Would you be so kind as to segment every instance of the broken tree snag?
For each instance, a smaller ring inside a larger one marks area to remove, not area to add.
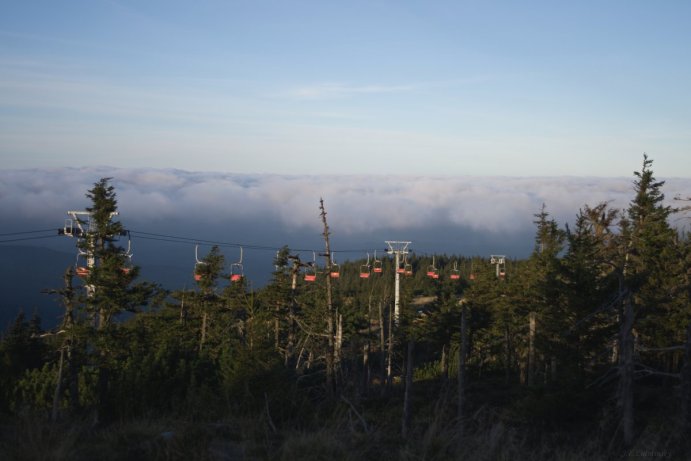
[[[684,352],[684,363],[681,371],[682,381],[681,392],[682,390],[681,403],[681,412],[683,433],[688,433],[691,428],[691,324],[688,325],[686,333],[686,340]]]
[[[336,325],[333,323],[338,323],[339,313],[333,310],[331,277],[326,276],[327,306],[327,323],[328,349],[326,356],[326,377],[327,391],[331,394],[336,390],[337,382],[336,384],[337,376],[336,370],[340,360],[341,340],[340,331],[340,324]],[[323,235],[325,243],[325,251],[326,271],[328,275],[331,271],[332,259],[331,254],[329,236],[330,235],[323,198],[320,198],[320,214],[324,228]]]
[[[466,375],[467,332],[467,320],[466,307],[464,302],[461,303],[461,335],[459,347],[458,387],[458,406],[457,410],[458,428],[459,440],[463,439],[464,431],[464,418]]]
[[[620,360],[619,369],[620,375],[619,396],[618,402],[621,416],[621,424],[623,440],[624,445],[628,447],[632,444],[634,432],[633,384],[634,361],[633,363],[634,347],[633,334],[632,330],[634,321],[633,305],[630,293],[624,300],[624,306],[620,332]]]
[[[406,371],[405,378],[405,386],[404,399],[402,423],[402,431],[401,433],[403,438],[407,437],[412,419],[412,397],[414,362],[413,364],[414,341],[410,339],[407,345]]]

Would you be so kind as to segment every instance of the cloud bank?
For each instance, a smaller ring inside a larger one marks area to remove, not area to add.
[[[321,230],[318,207],[320,196],[324,199],[332,232],[353,242],[381,231],[394,232],[402,236],[414,229],[417,236],[429,230],[438,235],[446,229],[451,233],[461,229],[483,234],[501,236],[532,232],[534,216],[544,203],[549,213],[561,224],[572,221],[584,204],[594,205],[609,200],[614,207],[625,208],[633,196],[633,178],[540,177],[536,178],[488,177],[374,176],[316,176],[258,175],[185,171],[169,169],[120,169],[105,167],[85,168],[0,170],[0,210],[4,222],[23,229],[22,223],[50,222],[60,226],[67,210],[83,209],[90,204],[84,194],[102,177],[111,177],[117,194],[121,221],[126,225],[133,222],[142,230],[156,227],[157,223],[184,222],[195,225],[195,235],[205,239],[205,230],[215,226],[235,226],[233,233],[257,237],[270,235],[272,231],[294,233],[304,230],[317,237]],[[674,195],[691,195],[691,179],[668,179],[663,190],[671,205]],[[261,232],[251,227],[264,226]],[[168,233],[175,234],[177,230],[168,228]],[[435,252],[444,248],[430,248]]]

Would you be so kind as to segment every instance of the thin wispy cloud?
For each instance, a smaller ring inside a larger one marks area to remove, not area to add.
[[[411,84],[395,85],[350,85],[339,83],[321,83],[312,85],[304,86],[292,89],[287,92],[288,96],[293,98],[310,100],[333,99],[362,95],[411,92],[417,87]]]

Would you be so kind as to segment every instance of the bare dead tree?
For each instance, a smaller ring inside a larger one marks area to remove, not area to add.
[[[413,338],[408,338],[405,368],[405,385],[402,420],[402,429],[401,434],[403,438],[407,437],[409,433],[412,419],[412,403],[413,381],[414,364],[413,355],[415,343]]]
[[[461,299],[461,334],[459,347],[458,380],[458,402],[457,411],[458,429],[459,441],[462,440],[465,430],[465,404],[466,382],[466,360],[468,344],[467,335],[467,318],[466,303]]]
[[[324,228],[323,235],[325,243],[325,251],[324,255],[326,262],[327,275],[326,279],[327,309],[327,324],[328,350],[326,356],[326,373],[327,385],[329,393],[334,392],[336,385],[336,367],[340,360],[340,347],[342,339],[342,330],[340,316],[338,312],[334,311],[332,299],[332,290],[330,273],[332,260],[329,237],[330,235],[323,198],[320,198],[320,214]],[[339,321],[339,326],[335,329],[334,320]]]

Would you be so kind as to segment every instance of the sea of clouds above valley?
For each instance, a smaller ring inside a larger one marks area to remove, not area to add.
[[[410,229],[461,227],[476,232],[507,234],[530,231],[535,215],[545,203],[548,212],[562,225],[573,221],[580,208],[609,200],[615,208],[625,208],[633,197],[634,176],[615,178],[585,177],[460,177],[340,175],[321,176],[255,175],[158,169],[133,169],[102,167],[48,169],[0,170],[0,209],[5,221],[23,229],[22,222],[62,222],[67,210],[83,209],[90,204],[85,194],[101,177],[111,177],[116,191],[122,222],[134,221],[155,227],[158,222],[183,221],[211,227],[215,222],[235,222],[237,226],[251,227],[253,222],[269,221],[290,231],[302,229],[319,232],[321,228],[318,206],[320,197],[324,198],[330,226],[335,232],[352,238],[384,229],[404,232]],[[663,190],[670,205],[674,205],[673,196],[691,196],[691,178],[667,178]]]

